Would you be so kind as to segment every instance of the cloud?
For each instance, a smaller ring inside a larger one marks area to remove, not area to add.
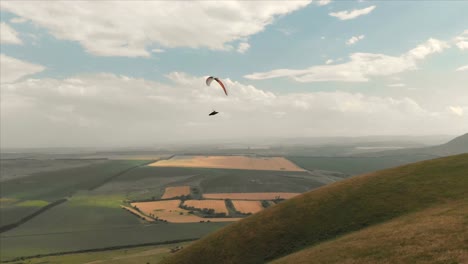
[[[239,44],[237,51],[240,53],[244,53],[250,48],[250,44],[246,42],[243,42]]]
[[[363,53],[354,53],[350,55],[349,61],[339,64],[314,66],[304,69],[278,69],[266,72],[248,74],[243,77],[248,79],[257,80],[285,77],[288,77],[298,82],[321,82],[328,81],[351,82],[367,82],[371,77],[380,76],[387,76],[411,70],[417,69],[417,63],[432,54],[441,52],[450,46],[445,42],[434,39],[430,39],[422,44],[399,56],[391,56],[383,54]]]
[[[459,106],[449,106],[448,109],[451,113],[457,116],[461,116],[460,117],[464,115],[464,108]]]
[[[407,85],[403,83],[396,83],[387,85],[389,87],[404,87]]]
[[[447,133],[457,129],[453,127],[454,117],[459,124],[459,118],[448,112],[438,115],[424,108],[416,101],[407,97],[370,96],[359,93],[341,92],[272,93],[228,78],[223,78],[229,90],[229,96],[225,96],[221,90],[204,85],[204,76],[195,76],[180,72],[174,72],[167,75],[169,82],[164,83],[106,73],[75,76],[63,79],[29,79],[18,82],[1,85],[1,147],[22,146],[35,147],[74,146],[114,146],[163,144],[173,142],[255,137],[346,135],[379,134],[434,133]],[[207,115],[213,108],[221,113],[214,119]],[[468,129],[468,122],[463,122],[461,129]]]
[[[147,47],[155,44],[163,48],[187,47],[192,48],[208,48],[214,50],[229,50],[229,43],[259,33],[275,20],[277,16],[285,15],[308,5],[312,1],[290,1],[279,4],[275,1],[224,1],[220,2],[210,1],[93,1],[86,2],[64,1],[51,1],[40,4],[36,1],[1,1],[1,8],[31,21],[32,23],[47,29],[56,38],[79,42],[89,53],[100,56],[125,56],[129,57],[150,56]]]
[[[163,53],[166,51],[164,49],[156,48],[154,49],[152,49],[151,52],[156,53]]]
[[[19,24],[27,22],[27,19],[18,17],[17,17],[10,19],[11,24],[12,23]]]
[[[24,77],[43,71],[46,67],[28,62],[13,58],[3,54],[0,54],[0,77],[1,83],[9,83],[17,81]]]
[[[370,6],[366,8],[360,9],[356,9],[349,11],[345,11],[335,12],[329,13],[330,16],[335,17],[336,17],[341,20],[347,20],[354,19],[360,16],[369,14],[370,13],[376,8],[375,4],[374,6]]]
[[[325,64],[329,65],[327,64],[331,64],[335,61],[332,59],[328,59],[325,63]]]
[[[465,30],[465,31],[454,39],[454,41],[457,47],[461,50],[463,50],[468,49],[468,30]]]
[[[317,5],[322,6],[324,6],[329,4],[333,1],[329,0],[319,0],[317,3]]]
[[[12,28],[7,24],[4,22],[0,22],[0,33],[1,31],[0,38],[0,43],[3,44],[22,44],[22,42],[20,38],[18,37],[18,33]]]
[[[352,37],[348,40],[347,40],[346,44],[348,45],[352,45],[365,38],[365,36],[363,35],[359,35],[361,36],[354,36]]]
[[[464,65],[466,66],[462,66],[456,69],[456,71],[468,71],[468,65]]]

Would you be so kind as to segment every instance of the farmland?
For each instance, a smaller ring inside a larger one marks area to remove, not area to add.
[[[34,173],[28,176],[7,180],[1,184],[2,198],[0,205],[2,225],[16,221],[38,210],[48,203],[67,197],[68,201],[48,210],[16,228],[0,234],[1,250],[1,261],[17,257],[79,250],[160,242],[181,239],[196,239],[241,218],[237,217],[217,217],[201,216],[195,209],[192,215],[189,210],[178,208],[180,202],[172,202],[172,209],[150,212],[169,222],[156,221],[152,222],[145,221],[122,208],[121,206],[129,207],[132,202],[153,201],[163,198],[165,191],[171,192],[171,187],[185,186],[183,193],[190,191],[197,199],[202,198],[203,193],[272,192],[289,192],[300,193],[323,185],[329,179],[321,174],[312,174],[300,171],[280,171],[240,170],[208,168],[170,167],[140,166],[149,162],[145,160],[104,160],[84,166]]]
[[[296,196],[300,194],[301,193],[290,193],[276,192],[273,192],[269,193],[207,193],[202,195],[206,199],[221,199],[244,200],[266,200],[285,199],[289,199]]]
[[[304,170],[288,160],[282,157],[260,157],[238,156],[176,156],[168,160],[162,160],[149,165],[149,166],[164,167],[183,167],[206,168],[232,169],[253,170],[285,171],[304,171]]]
[[[135,207],[146,215],[154,215],[154,217],[160,220],[164,220],[170,223],[198,223],[202,221],[217,222],[230,222],[239,220],[241,218],[229,218],[215,217],[217,218],[203,217],[203,218],[193,214],[188,210],[180,208],[181,200],[163,200],[165,201],[142,202],[134,203],[130,204]],[[219,201],[223,203],[225,201]]]
[[[227,216],[228,212],[224,200],[186,200],[188,201],[184,201],[183,205],[189,207],[193,207],[199,209],[205,209],[203,208],[209,209],[213,209],[215,213],[225,213]]]
[[[232,200],[232,202],[234,206],[237,211],[243,214],[253,214],[258,212],[264,209],[260,201],[250,201],[236,200]]]
[[[166,187],[163,196],[162,195],[161,199],[168,199],[177,197],[186,196],[190,195],[190,186],[178,186],[174,187]]]

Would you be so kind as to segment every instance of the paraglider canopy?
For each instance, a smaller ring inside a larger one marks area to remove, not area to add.
[[[228,94],[225,86],[221,80],[216,77],[210,76],[206,79],[206,85],[209,86],[210,86],[211,82],[214,80],[221,86],[224,91],[227,97]]]

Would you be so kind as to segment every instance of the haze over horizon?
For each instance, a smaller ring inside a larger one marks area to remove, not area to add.
[[[26,147],[58,147],[139,145],[212,139],[291,137],[393,135],[460,135],[468,132],[468,2],[458,1],[395,2],[385,1],[225,1],[221,3],[209,1],[190,2],[148,1],[125,2],[15,1],[0,2],[1,22],[1,68],[0,143],[3,148]],[[207,75],[217,76],[225,82],[230,95],[226,97],[218,87],[204,85]],[[207,116],[214,108],[221,113],[216,117]]]

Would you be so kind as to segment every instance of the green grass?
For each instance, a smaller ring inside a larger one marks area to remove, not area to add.
[[[468,199],[450,202],[397,218],[388,222],[370,227],[308,248],[274,261],[275,264],[291,263],[302,264],[310,263],[311,258],[317,263],[360,263],[364,264],[381,263],[462,263],[466,260],[468,229]]]
[[[76,191],[90,189],[110,177],[130,167],[143,163],[143,161],[108,161],[103,163],[95,164],[88,166],[61,170],[49,172],[42,172],[34,174],[30,176],[3,182],[0,186],[0,192],[3,197],[13,198],[23,200],[44,200],[50,202],[64,197],[73,195]]]
[[[288,159],[305,169],[310,170],[324,170],[341,172],[350,175],[357,175],[371,172],[411,163],[429,159],[432,157],[425,155],[397,155],[393,156],[371,157],[307,157],[289,156]]]
[[[45,206],[49,204],[49,202],[41,200],[27,200],[20,202],[14,205],[16,206],[21,207],[41,207]]]
[[[468,154],[464,154],[417,163],[351,178],[326,186],[286,201],[231,225],[200,240],[168,259],[165,263],[263,263],[287,255],[304,248],[368,227],[387,221],[406,214],[416,212],[448,201],[466,198],[468,187]]]
[[[170,249],[179,246],[185,247],[189,243],[185,242],[186,243],[180,243],[155,246],[147,246],[105,251],[95,252],[78,253],[55,256],[48,256],[17,261],[10,263],[15,264],[27,263],[30,264],[42,264],[46,263],[51,264],[60,264],[64,263],[71,264],[81,264],[95,261],[104,264],[109,264],[113,263],[120,264],[132,264],[149,263],[156,264],[163,258],[170,254]]]

